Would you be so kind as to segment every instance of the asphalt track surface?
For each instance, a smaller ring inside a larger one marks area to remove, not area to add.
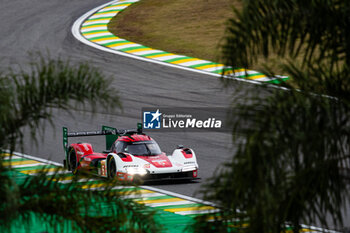
[[[234,89],[224,89],[221,81],[214,77],[137,60],[100,51],[83,44],[74,38],[71,33],[71,27],[76,19],[88,11],[106,2],[101,0],[67,0],[63,1],[51,0],[2,0],[0,11],[0,46],[1,56],[0,65],[3,70],[10,66],[16,68],[19,64],[25,68],[31,58],[28,54],[34,52],[49,53],[51,57],[69,58],[73,64],[87,61],[103,71],[105,75],[112,78],[111,84],[120,95],[124,109],[113,114],[108,114],[102,108],[94,115],[87,111],[72,111],[72,114],[55,111],[54,128],[46,123],[45,131],[40,133],[37,138],[37,145],[29,139],[25,139],[24,153],[62,163],[64,157],[62,145],[62,126],[66,126],[71,130],[97,130],[103,125],[115,126],[121,128],[134,128],[137,122],[140,122],[142,107],[227,107],[231,102]],[[191,133],[154,133],[150,134],[159,144],[165,152],[170,153],[179,143],[190,147],[195,150],[200,168],[199,173],[200,181],[192,183],[167,183],[153,184],[155,187],[190,196],[201,197],[201,194],[196,194],[207,178],[212,176],[222,163],[231,159],[235,147],[231,142],[231,133]],[[102,150],[104,143],[103,137],[92,137],[85,139],[94,144],[96,150]],[[254,92],[258,86],[253,84],[244,83],[239,87],[245,89],[249,92]],[[241,98],[233,101],[240,102]]]
[[[10,66],[15,69],[19,65],[25,68],[31,58],[29,54],[34,52],[49,53],[52,58],[58,57],[70,59],[73,64],[88,62],[103,71],[105,75],[112,78],[111,84],[120,95],[124,109],[113,114],[108,114],[102,109],[94,115],[87,111],[74,111],[70,114],[63,112],[54,111],[53,128],[46,122],[45,130],[37,136],[37,145],[31,140],[25,138],[24,153],[62,163],[64,157],[62,143],[62,126],[66,126],[72,130],[98,130],[102,124],[124,128],[134,128],[136,123],[140,121],[142,107],[227,107],[232,101],[237,102],[245,101],[241,98],[231,97],[236,93],[234,88],[224,89],[220,80],[214,77],[155,64],[103,52],[83,44],[74,38],[71,32],[71,27],[76,19],[88,11],[107,2],[102,0],[1,0],[0,15],[0,69],[5,70]],[[200,181],[192,183],[167,183],[153,184],[154,187],[190,196],[201,198],[202,194],[198,192],[202,184],[220,168],[222,163],[231,160],[235,146],[232,142],[230,133],[191,133],[154,133],[150,134],[160,145],[165,152],[170,153],[179,144],[191,147],[195,150],[200,168],[199,173]],[[235,87],[245,91],[246,94],[255,93],[259,86],[247,83],[242,83]],[[92,143],[97,151],[103,149],[104,141],[103,137],[91,137],[87,139]],[[350,223],[345,223],[349,227]]]

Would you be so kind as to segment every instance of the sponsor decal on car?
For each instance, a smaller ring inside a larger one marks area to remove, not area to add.
[[[84,152],[80,151],[75,152],[79,155],[84,155]]]
[[[106,160],[102,160],[101,162],[100,160],[101,167],[99,173],[100,175],[106,177],[107,176],[106,167]]]

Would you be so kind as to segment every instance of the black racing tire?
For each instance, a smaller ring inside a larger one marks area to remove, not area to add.
[[[108,178],[113,179],[116,177],[117,169],[116,163],[114,157],[112,156],[111,155],[108,159],[108,169],[107,174],[108,172]]]
[[[72,146],[69,150],[68,155],[69,166],[69,170],[72,171],[73,174],[77,174],[78,172],[78,168],[77,170],[78,164],[76,153],[73,147]]]

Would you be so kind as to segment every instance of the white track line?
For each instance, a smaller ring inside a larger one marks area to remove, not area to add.
[[[13,152],[12,154],[25,158],[38,161],[48,164],[57,166],[62,167],[63,167],[63,164],[62,164],[48,160],[36,157],[21,153],[17,152]],[[10,151],[8,150],[3,150],[7,153],[10,153]]]
[[[15,168],[19,168],[32,167],[43,165],[47,165],[44,163],[31,163],[33,164],[29,164],[15,165],[10,165],[9,167]]]
[[[1,158],[5,161],[8,160],[17,159],[24,158],[22,157],[21,157],[13,155],[14,156],[5,156]]]
[[[207,205],[218,207],[219,206],[214,203],[202,200],[195,198],[180,194],[169,191],[164,190],[149,186],[140,186],[140,188],[142,188],[157,192],[162,193],[167,195],[176,197],[187,200],[198,203],[202,204]]]

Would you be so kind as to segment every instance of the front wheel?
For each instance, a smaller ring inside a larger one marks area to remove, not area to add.
[[[71,148],[68,153],[69,166],[68,167],[70,171],[72,171],[73,174],[77,174],[78,172],[77,166],[78,164],[76,154],[74,148]]]
[[[115,160],[113,156],[110,156],[108,159],[108,178],[111,178],[112,179],[116,177],[117,169]]]

